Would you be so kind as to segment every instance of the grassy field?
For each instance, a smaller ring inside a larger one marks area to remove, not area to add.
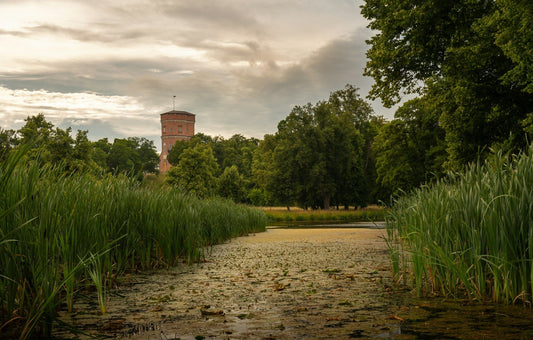
[[[306,210],[296,207],[291,207],[289,212],[286,207],[266,207],[262,208],[268,219],[269,224],[273,224],[273,225],[285,222],[348,222],[371,221],[384,221],[385,209],[382,207],[373,205],[365,208],[345,210],[344,209],[338,210],[334,209],[326,210]]]
[[[121,275],[131,271],[170,266],[180,261],[192,262],[201,259],[206,247],[237,236],[265,230],[267,220],[263,211],[242,206],[223,199],[200,200],[172,188],[151,189],[142,187],[134,180],[106,175],[96,178],[90,175],[78,174],[66,177],[60,169],[42,168],[36,163],[27,164],[23,160],[25,151],[21,150],[0,165],[0,338],[27,338],[31,336],[47,337],[56,323],[56,310],[63,304],[72,312],[79,296],[88,291],[97,291],[99,313],[105,313],[109,298],[107,289],[121,280]]]
[[[533,147],[527,153],[509,158],[501,154],[496,155],[489,161],[472,165],[466,172],[454,175],[433,185],[421,188],[411,195],[399,199],[387,219],[388,237],[394,269],[398,278],[415,287],[419,295],[436,294],[447,296],[465,296],[478,300],[492,300],[498,302],[531,304],[533,286]]]

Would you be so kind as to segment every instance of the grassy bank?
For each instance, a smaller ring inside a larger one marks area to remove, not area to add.
[[[395,273],[407,283],[412,284],[420,295],[434,292],[448,296],[467,296],[473,299],[512,303],[517,302],[530,303],[533,290],[533,152],[531,148],[527,153],[510,159],[499,154],[488,162],[471,166],[469,170],[433,185],[419,189],[410,196],[399,199],[387,220],[389,240]]]
[[[333,209],[327,210],[306,210],[292,206],[288,212],[287,208],[280,207],[267,207],[263,208],[270,224],[273,224],[287,222],[348,222],[371,221],[384,221],[385,209],[378,206],[371,206],[365,208],[349,210],[337,210]]]
[[[22,151],[0,165],[0,297],[0,337],[15,337],[26,338],[32,335],[48,336],[55,321],[55,312],[63,302],[72,311],[79,295],[92,289],[97,291],[100,312],[105,313],[108,299],[107,288],[118,281],[124,272],[171,265],[179,261],[195,261],[201,258],[206,247],[234,237],[265,230],[266,218],[262,211],[237,205],[227,200],[200,200],[170,188],[156,189],[142,188],[132,179],[106,176],[97,179],[88,175],[66,176],[56,169],[41,168],[36,164],[21,164]]]

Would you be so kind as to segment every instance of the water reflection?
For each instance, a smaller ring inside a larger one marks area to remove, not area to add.
[[[433,299],[412,299],[404,300],[404,305],[396,315],[403,320],[400,324],[400,330],[398,334],[389,338],[397,339],[533,339],[533,313],[531,309],[523,306],[499,305],[490,303],[484,304],[465,301],[449,301],[442,299],[435,298]]]

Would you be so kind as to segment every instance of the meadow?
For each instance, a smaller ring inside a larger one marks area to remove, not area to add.
[[[331,209],[327,210],[321,209],[314,210],[310,209],[304,209],[296,207],[290,207],[290,211],[285,207],[264,207],[263,209],[268,219],[269,224],[273,224],[273,225],[285,222],[302,222],[306,223],[323,222],[332,222],[337,223],[342,222],[379,221],[383,221],[387,210],[383,207],[375,205],[370,206],[356,209],[352,207],[349,209]]]
[[[467,297],[471,300],[531,304],[533,287],[533,148],[518,156],[510,156],[498,153],[485,162],[472,164],[466,172],[450,174],[448,178],[416,190],[413,194],[399,198],[387,218],[388,241],[395,275],[398,280],[415,288],[418,295],[435,295],[457,297]]]
[[[76,301],[88,292],[97,292],[99,313],[106,313],[109,287],[118,284],[126,273],[154,268],[167,267],[182,261],[191,262],[201,260],[208,247],[234,237],[265,230],[267,216],[260,210],[238,205],[228,200],[218,199],[200,200],[170,187],[156,189],[143,187],[136,181],[126,177],[106,175],[98,176],[84,174],[66,175],[58,168],[40,166],[37,162],[28,163],[24,159],[24,149],[21,148],[0,164],[0,294],[0,337],[16,337],[23,339],[34,336],[49,337],[52,327],[63,326],[55,317],[58,308],[66,308],[70,313],[75,307]]]

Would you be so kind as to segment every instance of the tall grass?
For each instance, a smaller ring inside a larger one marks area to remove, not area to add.
[[[293,221],[308,222],[320,221],[325,222],[344,222],[367,221],[380,221],[384,220],[385,212],[385,208],[377,206],[372,206],[353,210],[305,210],[297,208],[293,208],[289,211],[285,208],[276,208],[270,207],[264,208],[264,210],[270,223],[291,222]]]
[[[406,197],[399,198],[387,219],[388,240],[395,275],[415,287],[419,295],[435,292],[449,296],[467,296],[473,299],[512,303],[520,301],[530,305],[533,291],[533,147],[523,154],[510,157],[497,153],[487,162],[474,164],[464,173],[452,175],[447,179],[420,189]]]
[[[101,312],[105,313],[108,296],[105,290],[125,271],[172,265],[184,260],[190,262],[201,259],[204,248],[229,238],[265,230],[266,218],[262,211],[237,205],[225,200],[203,201],[171,188],[143,188],[133,179],[103,175],[99,178],[83,174],[64,176],[60,169],[38,167],[36,163],[27,164],[21,161],[23,150],[14,154],[0,166],[0,337],[26,338],[32,335],[50,336],[58,306],[64,302],[71,312],[80,291],[92,286],[97,288]]]

